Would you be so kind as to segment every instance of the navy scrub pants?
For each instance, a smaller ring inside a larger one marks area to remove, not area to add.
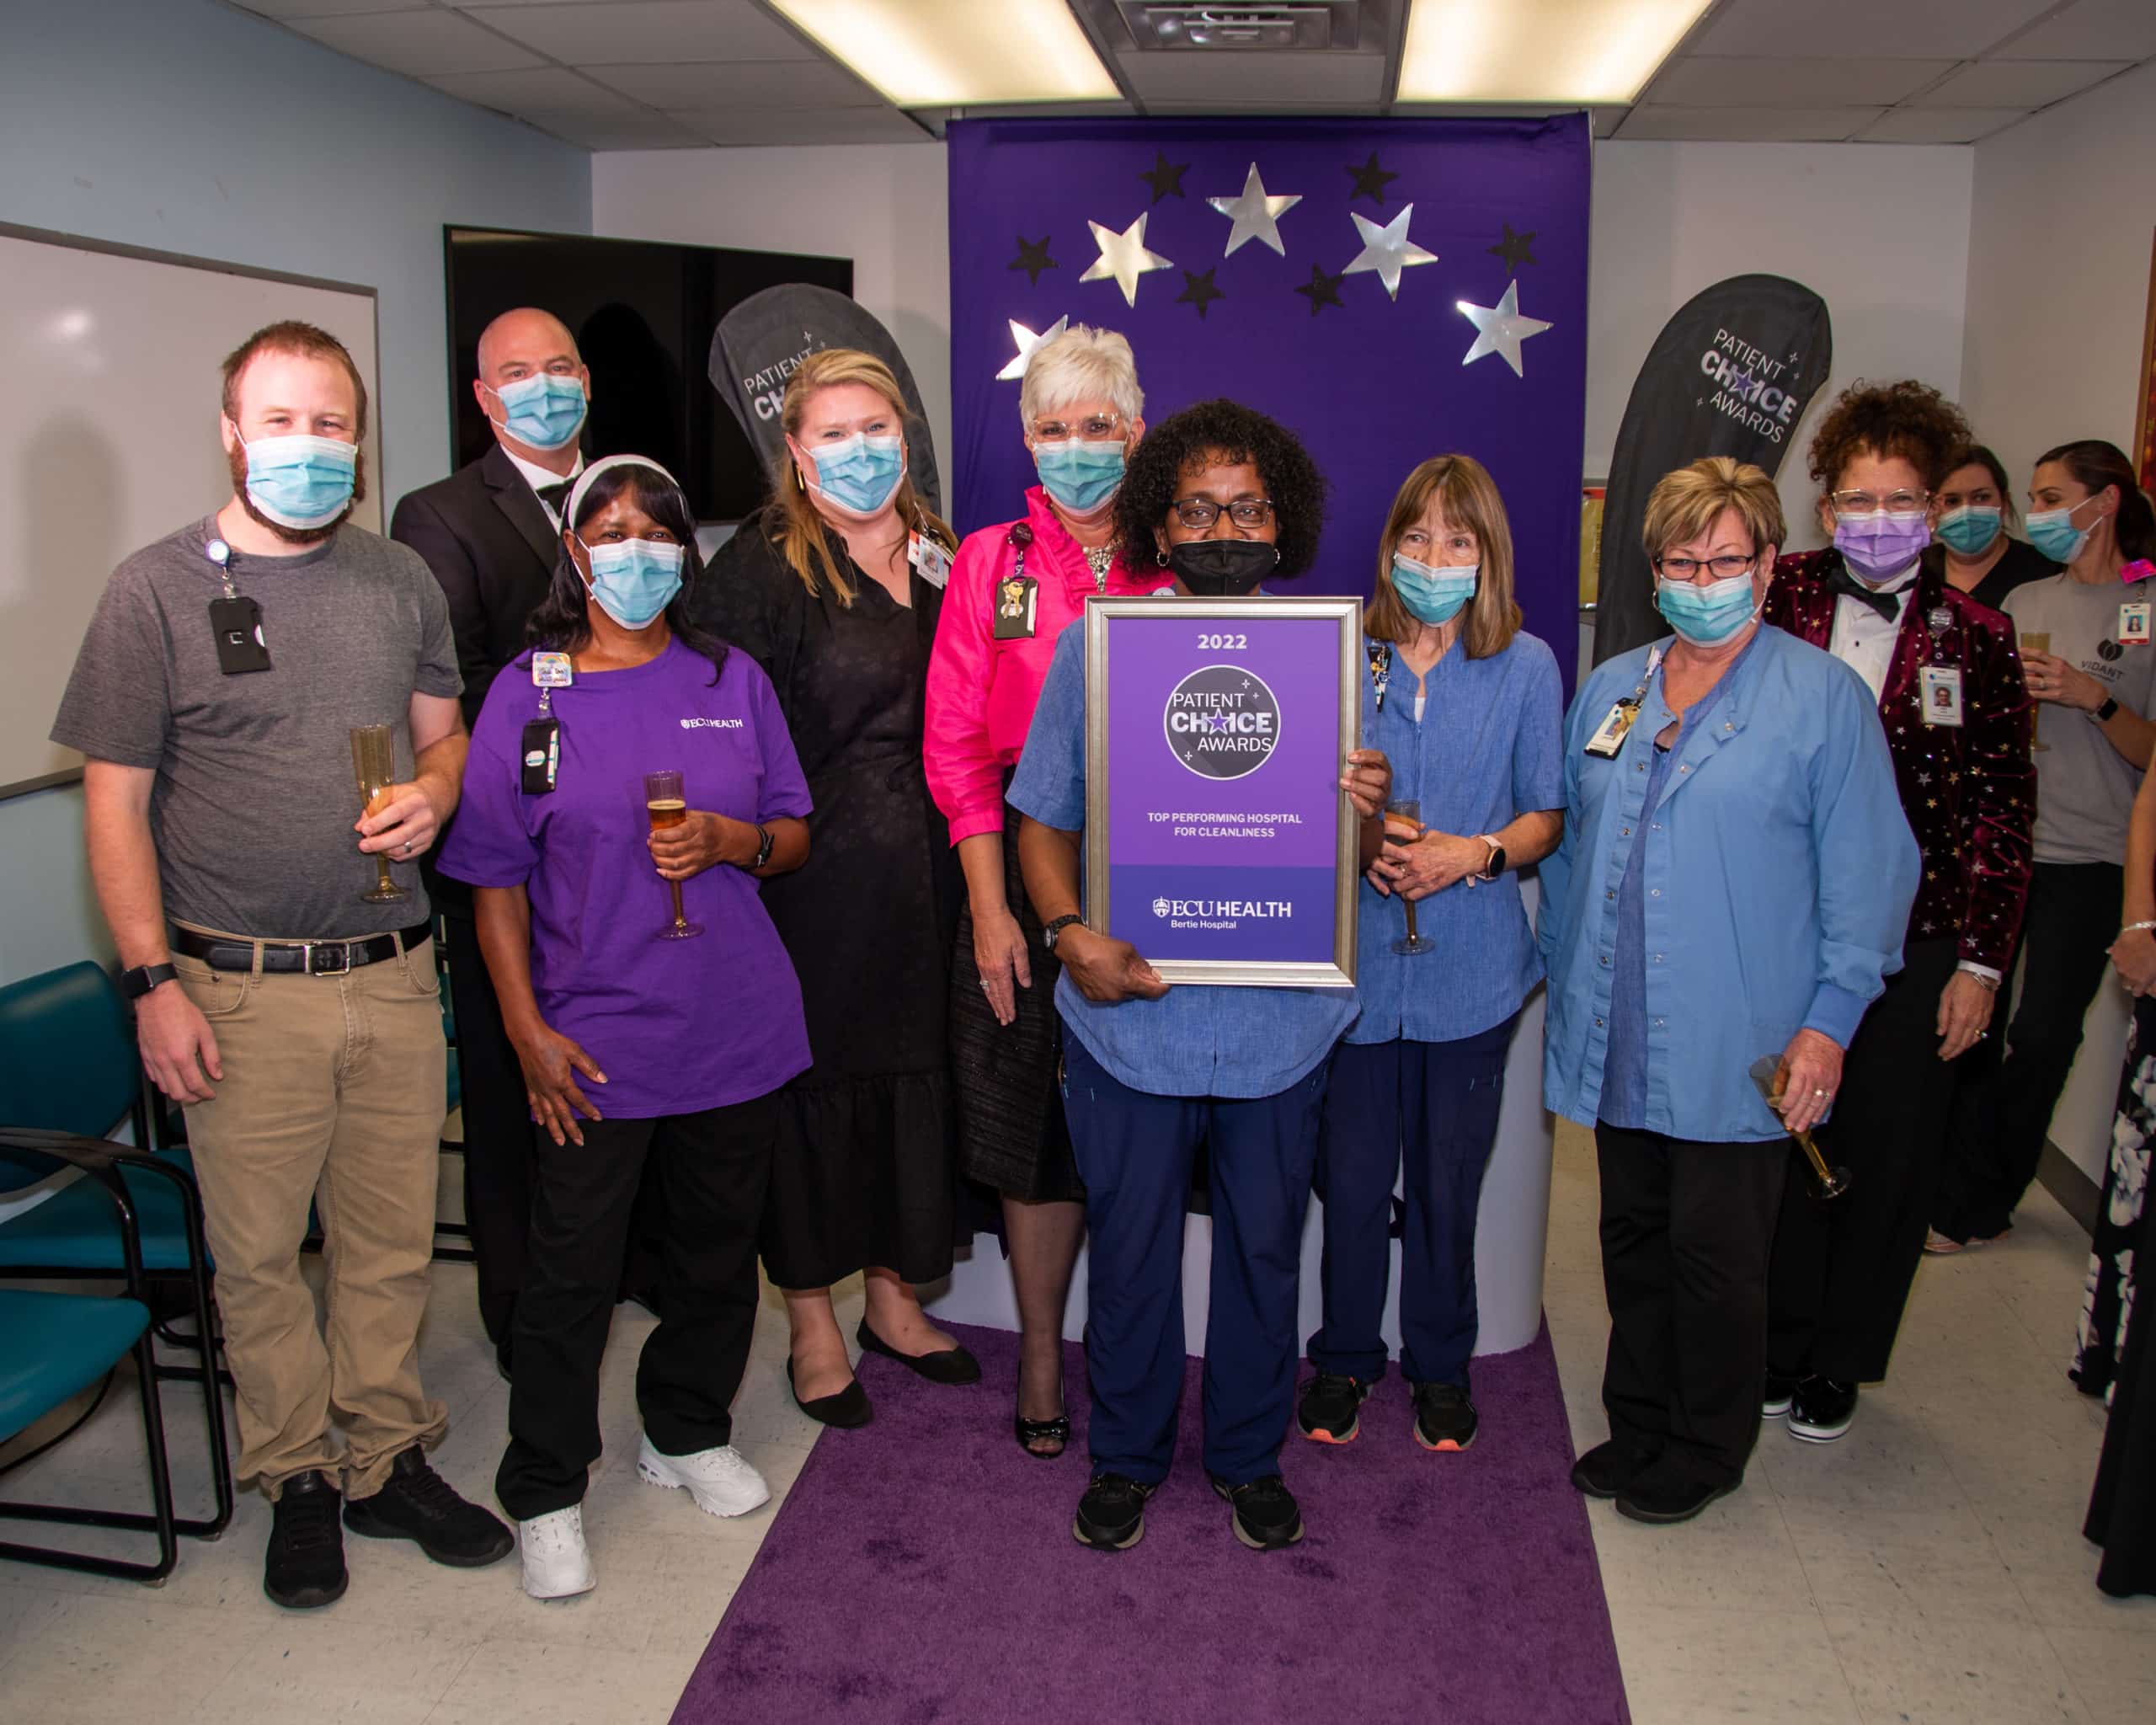
[[[1478,1324],[1474,1248],[1480,1194],[1497,1132],[1506,1060],[1518,1021],[1518,1014],[1467,1038],[1434,1043],[1401,1039],[1368,1045],[1342,1043],[1334,1050],[1323,1109],[1315,1183],[1323,1208],[1323,1324],[1309,1340],[1308,1354],[1316,1370],[1374,1384],[1386,1373],[1387,1349],[1380,1331],[1390,1274],[1390,1225],[1395,1183],[1405,1165],[1401,1307],[1403,1372],[1411,1383],[1437,1382],[1466,1386]]]
[[[1072,1036],[1065,1042],[1066,1111],[1078,1169],[1085,1183],[1090,1239],[1086,1354],[1092,1400],[1089,1435],[1092,1468],[1155,1486],[1166,1477],[1172,1461],[1187,1354],[1182,1284],[1186,1204],[1198,1145],[1210,1146],[1213,1242],[1203,1389],[1203,1466],[1209,1475],[1233,1487],[1275,1474],[1292,1409],[1298,1350],[1296,1322],[1300,1240],[1310,1188],[1326,1064],[1282,1092],[1253,1099],[1154,1095],[1122,1085]]]

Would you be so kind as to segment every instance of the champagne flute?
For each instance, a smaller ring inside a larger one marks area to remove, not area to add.
[[[378,813],[391,800],[395,780],[393,732],[388,724],[374,724],[351,728],[350,736],[355,769],[366,814]],[[411,889],[394,884],[387,852],[372,853],[377,873],[377,885],[360,896],[364,903],[390,903],[410,899]]]
[[[1434,943],[1418,934],[1416,902],[1401,896],[1406,916],[1406,935],[1390,942],[1390,951],[1401,955],[1420,955],[1434,950]],[[1391,829],[1395,823],[1404,824],[1408,829],[1406,838],[1411,841],[1422,833],[1419,799],[1400,799],[1386,804],[1385,812],[1388,839],[1396,836]]]
[[[650,829],[654,831],[677,826],[686,822],[687,812],[682,773],[677,771],[663,771],[644,775],[645,799]],[[673,921],[658,933],[661,939],[683,939],[699,936],[705,932],[702,927],[686,921],[680,881],[670,880]]]
[[[2051,633],[2047,631],[2036,632],[2021,632],[2017,638],[2021,653],[2036,653],[2049,656],[2051,650]],[[2035,740],[2035,730],[2041,722],[2041,706],[2032,723],[2032,751],[2049,751],[2051,745]]]

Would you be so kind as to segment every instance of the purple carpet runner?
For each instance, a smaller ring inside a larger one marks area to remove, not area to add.
[[[1067,1349],[1075,1440],[1059,1461],[1029,1460],[1010,1431],[1016,1337],[953,1325],[985,1365],[983,1383],[958,1390],[927,1384],[884,1358],[862,1361],[876,1418],[864,1430],[823,1433],[681,1698],[675,1725],[857,1721],[887,1725],[1250,1725],[1335,1717],[1463,1725],[1624,1725],[1629,1715],[1587,1516],[1570,1482],[1567,1423],[1546,1330],[1529,1348],[1475,1362],[1480,1435],[1467,1453],[1431,1455],[1413,1444],[1406,1389],[1391,1375],[1365,1404],[1359,1439],[1337,1449],[1291,1437],[1282,1463],[1310,1532],[1290,1551],[1257,1554],[1239,1544],[1199,1466],[1199,1362],[1189,1362],[1175,1471],[1150,1502],[1143,1541],[1114,1555],[1080,1546],[1070,1529],[1087,1475],[1082,1359]]]

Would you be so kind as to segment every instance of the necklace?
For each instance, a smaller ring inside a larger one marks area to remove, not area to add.
[[[1084,548],[1089,567],[1097,586],[1104,584],[1107,574],[1113,561],[1114,551],[1113,545]]]

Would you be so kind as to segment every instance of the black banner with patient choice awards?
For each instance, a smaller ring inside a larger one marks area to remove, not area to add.
[[[937,462],[921,395],[904,355],[885,326],[850,297],[825,287],[790,282],[766,289],[739,303],[723,318],[713,334],[708,363],[710,380],[772,473],[787,457],[779,414],[787,381],[809,352],[829,348],[855,348],[883,360],[895,374],[913,423],[905,429],[908,469],[916,491],[931,510],[942,514]]]
[[[1806,406],[1828,375],[1832,360],[1831,321],[1825,302],[1809,288],[1783,277],[1755,274],[1723,280],[1697,295],[1671,318],[1652,348],[1633,388],[1617,439],[1605,501],[1598,578],[1595,659],[1598,663],[1669,633],[1653,603],[1653,579],[1640,535],[1648,497],[1664,475],[1700,457],[1726,455],[1776,474]]]

